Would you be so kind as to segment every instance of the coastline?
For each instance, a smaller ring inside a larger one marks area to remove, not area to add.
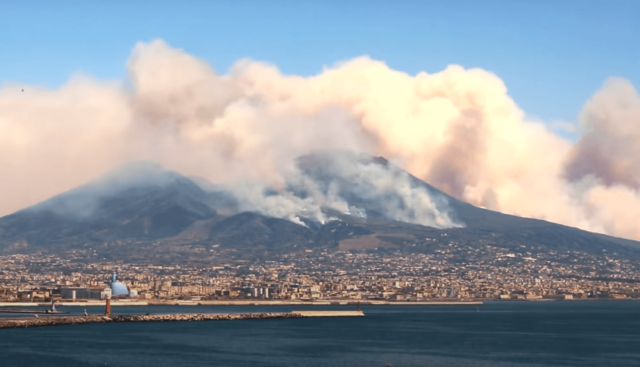
[[[594,302],[613,301],[617,302],[626,301],[640,301],[640,299],[628,298],[621,299],[609,298],[599,299],[522,299],[502,300],[492,299],[461,301],[413,301],[343,300],[309,301],[274,300],[202,300],[198,301],[184,300],[111,300],[111,306],[123,306],[355,306],[359,304],[364,307],[372,305],[379,306],[479,306],[487,302],[497,302],[502,303],[515,302],[519,303],[524,302]],[[104,306],[105,300],[78,301],[64,300],[56,302],[56,306],[67,307],[79,307]],[[51,307],[51,302],[0,302],[0,307]]]
[[[360,305],[421,306],[478,306],[483,304],[483,301],[435,301],[413,302],[375,301],[342,300],[338,301],[299,301],[275,300],[271,301],[265,300],[206,300],[202,301],[174,300],[162,301],[158,300],[138,301],[121,300],[121,301],[111,300],[111,306],[353,306]],[[56,302],[56,306],[69,307],[104,306],[105,302],[103,299],[99,301],[60,301]],[[51,302],[0,302],[0,307],[51,307]]]

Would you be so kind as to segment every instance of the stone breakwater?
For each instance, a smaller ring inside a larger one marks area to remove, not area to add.
[[[173,322],[196,321],[242,320],[255,319],[279,319],[296,318],[319,317],[352,317],[365,316],[361,311],[322,311],[317,313],[306,311],[297,312],[272,313],[254,313],[232,314],[175,314],[153,315],[113,315],[75,316],[59,317],[53,316],[47,317],[11,319],[0,319],[0,329],[19,328],[50,326],[87,324],[96,323],[139,322]]]

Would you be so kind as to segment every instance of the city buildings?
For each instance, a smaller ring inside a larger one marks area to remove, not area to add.
[[[132,293],[143,299],[269,299],[292,300],[388,300],[407,302],[415,301],[481,299],[510,300],[560,299],[567,300],[608,298],[613,299],[639,298],[640,294],[640,274],[637,263],[614,254],[592,255],[575,251],[559,252],[536,252],[523,248],[522,253],[490,246],[479,248],[451,244],[430,254],[417,253],[409,255],[391,251],[321,251],[282,255],[276,259],[251,261],[227,259],[211,266],[167,265],[101,261],[88,261],[80,251],[61,258],[53,255],[36,254],[0,256],[0,301],[43,300],[51,298],[72,299],[80,299],[104,299],[110,288],[110,273],[117,268],[120,280]]]

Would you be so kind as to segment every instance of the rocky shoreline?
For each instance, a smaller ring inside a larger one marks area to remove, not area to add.
[[[89,316],[49,317],[34,318],[10,319],[4,320],[0,319],[0,329],[50,326],[71,325],[98,323],[138,322],[167,322],[190,321],[206,321],[229,320],[264,319],[299,318],[305,316],[295,313],[247,313],[245,314],[179,314],[157,315],[111,315]]]
[[[7,319],[0,319],[0,329],[6,329],[51,326],[68,325],[75,325],[97,323],[140,322],[174,322],[197,321],[243,320],[254,319],[281,319],[296,318],[319,317],[360,317],[365,315],[360,311],[325,311],[319,312],[307,311],[295,312],[267,313],[216,314],[167,314],[159,315],[155,314],[147,315],[96,315],[90,316],[42,317]]]

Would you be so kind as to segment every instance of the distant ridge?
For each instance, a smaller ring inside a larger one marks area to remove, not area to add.
[[[199,256],[186,250],[190,246],[198,246],[203,249],[236,249],[248,258],[323,248],[330,250],[353,249],[369,250],[375,248],[394,248],[405,251],[422,251],[432,245],[453,242],[479,247],[490,245],[518,250],[524,246],[529,251],[581,251],[600,255],[605,251],[640,259],[640,243],[594,233],[540,220],[522,218],[476,207],[451,197],[411,175],[412,185],[423,187],[439,203],[447,206],[455,218],[464,224],[463,228],[440,229],[389,219],[381,212],[376,212],[377,204],[373,198],[346,191],[339,193],[352,205],[366,210],[367,218],[340,213],[328,208],[323,209],[326,216],[334,219],[323,224],[308,218],[301,218],[304,225],[254,212],[238,212],[233,195],[199,178],[190,179],[151,162],[136,162],[119,168],[93,181],[33,206],[4,217],[0,218],[0,251],[5,254],[41,251],[52,253],[78,248],[105,252],[107,257],[116,254],[144,258],[140,252],[163,251],[167,257],[173,252],[187,251],[186,259]],[[308,179],[321,186],[335,179],[335,155],[307,155],[299,158],[297,163]],[[384,158],[358,155],[358,159],[399,170]],[[343,182],[343,187],[350,188],[351,182]],[[351,239],[359,241],[344,242]]]

